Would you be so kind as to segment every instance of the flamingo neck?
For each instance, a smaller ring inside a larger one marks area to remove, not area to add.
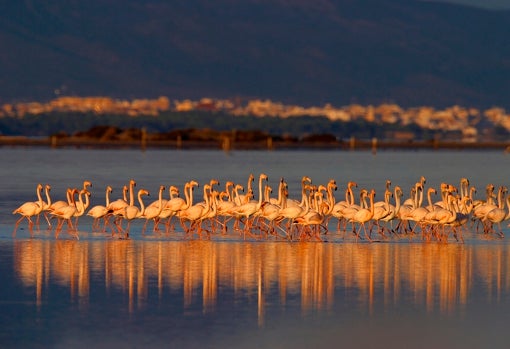
[[[277,205],[282,206],[283,200],[283,196],[284,182],[282,181],[280,181],[278,191]]]
[[[264,196],[264,200],[269,202],[270,200],[271,187],[266,185],[265,190]]]
[[[374,197],[375,193],[376,192],[372,191],[369,196],[370,207],[370,211],[372,215],[372,217],[375,211],[374,202]]]
[[[48,186],[46,186],[45,191],[45,193],[47,201],[47,207],[51,206],[51,198],[49,193],[50,189],[50,187]]]
[[[401,205],[401,196],[399,190],[398,192],[398,188],[395,188],[395,193],[394,191],[395,199],[395,212],[398,213],[400,209]]]
[[[129,205],[132,206],[134,205],[134,186],[133,182],[130,182],[129,190],[129,194],[130,198]]]
[[[429,210],[432,210],[433,206],[431,196],[432,192],[430,189],[427,194],[428,206]]]
[[[74,194],[72,189],[68,188],[66,191],[66,196],[68,203],[68,205],[74,204],[74,199],[72,197],[73,193]]]
[[[503,210],[505,202],[503,198],[503,187],[501,187],[498,191],[498,207]]]
[[[335,198],[333,194],[333,185],[328,185],[327,191],[328,195],[329,208],[327,209],[326,213],[329,214],[331,213],[335,204]]]
[[[82,196],[84,192],[84,190],[81,190],[78,194],[78,201],[80,205],[76,205],[76,202],[75,205],[77,209],[77,213],[79,214],[82,214],[84,212],[85,208],[84,203],[83,205],[83,200]],[[74,194],[73,197],[74,199]]]
[[[263,176],[261,175],[259,178],[259,198],[257,206],[257,210],[260,210],[260,208],[262,205],[263,200],[262,185]]]
[[[301,213],[300,216],[303,216],[310,211],[311,207],[310,203],[310,199],[307,195],[307,199],[305,200],[304,209]],[[313,196],[312,194],[309,195]]]
[[[421,206],[422,197],[423,193],[422,186],[421,188],[418,182],[415,189],[414,203],[414,207],[416,208]]]
[[[389,211],[390,210],[390,206],[389,202],[391,194],[391,193],[388,189],[387,192],[385,194],[385,203],[386,211]]]
[[[232,195],[233,187],[231,190],[231,186],[234,184],[230,182],[227,182],[226,187],[227,199],[228,201],[232,201]]]
[[[163,186],[161,186],[159,192],[159,199],[158,197],[159,207],[157,212],[158,216],[160,215],[163,210],[163,204],[162,206],[163,200],[163,193],[165,189],[165,187]]]
[[[193,204],[193,190],[194,186],[191,184],[189,187],[189,197],[188,195],[189,200],[189,204],[186,206],[191,207]]]
[[[189,193],[191,185],[188,183],[186,183],[184,187],[184,191],[186,204],[184,208],[185,209],[189,208],[190,206],[190,197]]]
[[[41,208],[43,204],[43,200],[41,194],[42,189],[42,185],[38,185],[37,187],[36,194],[37,192],[38,202],[38,203]]]
[[[90,203],[89,198],[89,194],[87,190],[84,191],[85,197],[85,202],[83,206],[84,207],[84,211],[88,207]]]
[[[247,191],[249,192],[252,188],[252,184],[254,180],[254,176],[252,175],[250,175],[247,183]]]
[[[206,185],[204,185],[204,194],[205,208],[202,212],[202,217],[206,218],[205,217],[205,215],[206,215],[210,212],[211,208],[211,204],[210,197],[211,196],[210,192],[207,192],[207,188],[208,189]]]
[[[300,205],[302,208],[305,204],[306,199],[307,201],[306,189],[306,187],[305,183],[307,182],[307,178],[305,177],[303,177],[302,182],[302,197]]]
[[[210,199],[210,203],[209,216],[215,217],[214,216],[216,215],[217,211],[217,199],[218,197],[217,192],[214,192],[210,194],[211,198]]]
[[[110,201],[109,194],[111,190],[111,189],[109,186],[106,190],[105,196],[106,206],[107,208],[110,204]]]
[[[145,210],[145,206],[143,201],[142,196],[144,193],[141,189],[138,193],[138,200],[140,205],[140,209],[138,217],[143,215]]]
[[[77,190],[72,190],[72,188],[69,192],[69,198],[68,196],[69,205],[76,205],[75,193],[76,194],[78,193]]]
[[[346,202],[350,204],[351,206],[355,204],[354,194],[352,188],[352,186],[349,186],[348,189],[348,197],[346,192]]]
[[[234,200],[235,204],[239,206],[240,205],[242,204],[241,199],[239,192],[239,189],[242,187],[236,186],[234,189]]]

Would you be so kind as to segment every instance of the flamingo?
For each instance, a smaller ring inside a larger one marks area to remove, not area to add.
[[[473,206],[472,200],[469,196],[465,196],[455,201],[456,216],[454,221],[447,225],[451,226],[454,233],[454,237],[459,241],[459,236],[462,243],[464,241],[462,234],[457,234],[457,228],[462,226],[468,222]],[[462,229],[458,232],[462,233]]]
[[[27,219],[28,223],[28,227],[31,235],[33,235],[33,226],[34,224],[31,219],[32,216],[36,216],[42,211],[43,207],[43,200],[41,196],[41,192],[43,188],[43,184],[38,184],[36,188],[37,197],[39,198],[37,202],[30,201],[24,203],[12,212],[14,214],[20,214],[21,218],[18,219],[15,224],[14,230],[12,234],[15,236],[18,226],[23,219]]]
[[[412,187],[411,188],[409,197],[403,202],[402,207],[405,211],[405,207],[409,207],[413,208],[416,207],[416,204],[418,200],[417,195],[419,195],[417,187],[418,188],[421,186],[423,189],[423,185],[419,182],[416,182],[414,186]]]
[[[367,190],[366,189],[362,189],[360,190],[359,199],[359,205],[355,204],[350,205],[346,207],[341,211],[341,215],[345,223],[344,228],[344,233],[347,229],[347,223],[349,222],[353,223],[353,220],[352,220],[354,216],[359,210],[364,209],[368,209],[368,206],[365,201],[369,194]],[[354,223],[352,227],[354,231]]]
[[[312,194],[313,198],[314,206],[312,209],[308,204],[307,212],[303,215],[295,219],[293,223],[302,227],[301,237],[306,231],[308,228],[311,237],[313,235],[317,240],[322,241],[320,237],[320,228],[322,227],[326,229],[322,224],[323,224],[325,216],[322,210],[329,210],[329,205],[322,201],[322,193],[320,189]],[[314,233],[314,227],[316,227],[315,234]]]
[[[202,231],[201,225],[204,220],[208,220],[210,221],[216,217],[217,211],[217,200],[220,193],[218,191],[212,190],[212,186],[208,193],[209,199],[209,205],[208,209],[204,211],[202,215],[195,223],[195,224],[199,224],[199,229],[198,227],[199,233]],[[208,235],[209,240],[210,238],[211,231],[210,231],[206,229]],[[211,222],[211,230],[214,230],[213,226]]]
[[[476,187],[474,186],[469,187],[468,196],[466,196],[470,199],[465,202],[468,203],[469,203],[469,208],[466,207],[466,204],[465,203],[463,208],[462,206],[460,208],[464,210],[469,210],[469,214],[471,214],[472,210],[474,207],[474,198],[473,200],[474,195],[477,191]],[[462,201],[461,204],[462,205]]]
[[[72,189],[70,197],[71,201],[68,205],[59,207],[50,213],[59,220],[55,232],[55,238],[58,238],[64,222],[67,221],[68,225],[68,232],[76,231],[76,230],[72,223],[72,219],[77,213],[82,215],[84,207],[82,196],[83,194],[87,194],[89,192],[86,190],[77,191],[79,189]],[[74,194],[78,194],[78,200],[81,204],[76,206],[76,202],[74,198]],[[77,233],[74,237],[78,238]]]
[[[50,194],[51,186],[48,184],[45,185],[45,190],[46,202],[43,201],[43,204],[42,211],[46,220],[48,224],[48,228],[51,228],[51,223],[47,214],[47,213],[50,208],[52,203]],[[39,221],[40,215],[41,214],[37,215],[36,225],[39,226]]]
[[[336,181],[334,179],[330,179],[326,187],[323,186],[319,186],[319,191],[324,190],[326,190],[327,194],[327,202],[320,203],[323,208],[323,210],[325,215],[330,215],[335,205],[336,204],[334,194],[333,196],[333,191],[336,191],[337,189]]]
[[[60,200],[56,201],[50,204],[49,209],[48,207],[47,212],[51,213],[53,211],[61,207],[69,205],[72,202],[71,195],[73,191],[73,189],[71,188],[67,188],[66,191],[66,200],[68,201]]]
[[[493,231],[493,225],[497,223],[499,230],[498,234],[502,237],[504,236],[502,232],[501,226],[501,222],[507,218],[507,212],[505,209],[505,200],[502,199],[501,203],[498,207],[494,208],[485,214],[485,216],[481,219],[484,224],[484,229],[485,233],[489,233],[489,232]],[[510,205],[510,196],[507,199]],[[509,205],[509,214],[510,216],[510,207]]]
[[[359,235],[355,229],[355,223],[359,223],[361,229],[361,225],[364,230],[365,236],[370,242],[371,240],[369,234],[367,234],[365,223],[371,220],[374,214],[374,203],[375,191],[373,188],[368,195],[370,204],[368,208],[362,208],[355,213],[352,217],[351,220],[353,224],[353,231],[356,235],[356,241],[359,237]]]
[[[126,186],[123,187],[123,199],[118,199],[110,203],[108,207],[109,211],[111,211],[112,215],[115,216],[114,223],[117,227],[119,224],[126,207],[134,205],[134,188],[136,184],[135,180],[131,179],[128,187]],[[127,196],[129,192],[129,202]]]
[[[400,186],[395,186],[393,195],[395,200],[395,204],[394,206],[390,204],[389,207],[389,211],[387,215],[381,218],[382,222],[388,223],[388,222],[392,223],[392,221],[398,217],[400,208],[401,206],[401,199],[403,195],[403,192]],[[393,232],[393,229],[390,231]],[[386,229],[388,229],[387,226]]]
[[[345,192],[345,200],[336,202],[331,210],[330,214],[330,218],[334,217],[338,219],[337,227],[337,231],[339,231],[341,222],[344,218],[343,212],[347,208],[351,206],[355,205],[355,201],[353,192],[352,187],[358,187],[357,183],[353,181],[349,181],[347,184],[347,188]]]
[[[189,208],[192,204],[192,197],[193,187],[198,186],[198,182],[193,180],[185,183],[184,188],[185,200],[180,197],[175,197],[168,201],[160,214],[158,218],[159,220],[163,219],[167,219],[167,222],[165,224],[166,232],[169,233],[172,218],[180,211]]]
[[[244,235],[249,231],[251,226],[250,217],[257,213],[260,209],[262,205],[263,200],[262,187],[262,180],[268,180],[268,176],[262,172],[259,177],[259,183],[258,181],[259,189],[259,197],[258,202],[253,202],[251,201],[242,205],[235,207],[233,211],[236,216],[240,218],[243,217],[245,218]]]
[[[279,216],[279,212],[281,207],[280,205],[272,202],[271,198],[267,197],[262,204],[258,213],[257,216],[258,221],[263,220],[262,222],[265,224],[268,229],[265,230],[266,234],[269,232],[273,234],[275,229],[274,224],[274,220]],[[280,193],[283,189],[283,187],[280,183],[279,187],[279,196],[280,200],[283,193]],[[266,184],[266,192],[269,194],[272,190],[270,186]]]
[[[123,197],[109,203],[106,207],[109,211],[114,213],[115,212],[120,211],[124,208],[129,205],[129,202],[127,198],[127,193],[129,192],[129,188],[126,184],[125,186],[124,184],[122,192],[123,193]]]
[[[254,181],[254,177],[255,178],[253,174],[250,174],[248,178],[247,185],[246,189],[247,187],[246,193],[248,194],[241,194],[236,198],[236,202],[235,202],[238,206],[246,202],[250,199],[248,198],[247,200],[247,195],[252,192],[252,185]]]
[[[163,209],[163,200],[162,196],[164,191],[166,189],[164,185],[161,185],[159,189],[159,196],[156,205],[153,201],[152,205],[146,207],[143,216],[146,220],[144,225],[142,229],[142,235],[144,235],[148,221],[152,219],[154,222],[153,232],[157,231],[156,230],[156,221],[158,217],[161,213]]]
[[[423,187],[420,186],[419,188],[420,198],[415,207],[408,214],[405,218],[409,221],[415,222],[414,227],[410,230],[412,235],[419,224],[422,229],[422,233],[424,232],[423,225],[426,216],[434,209],[434,205],[432,204],[431,195],[432,193],[436,194],[438,192],[433,188],[428,188],[427,193],[428,206],[426,207],[421,206],[423,193]]]
[[[167,199],[163,199],[162,197],[161,201],[158,199],[152,202],[146,206],[146,210],[150,207],[154,207],[159,208],[161,205],[164,209],[164,207],[168,201]],[[176,186],[172,185],[169,188],[169,198],[170,200],[174,198],[179,196],[179,190]]]
[[[437,218],[437,224],[442,227],[442,232],[438,236],[438,241],[447,241],[447,236],[445,233],[445,227],[450,226],[456,221],[457,217],[457,213],[458,211],[455,206],[455,203],[457,200],[455,196],[450,193],[447,198],[448,206],[447,210],[442,211],[442,216]]]
[[[235,209],[239,206],[246,203],[250,200],[253,195],[253,192],[248,193],[244,197],[244,199],[242,203],[240,199],[241,198],[239,192],[240,191],[244,192],[244,187],[237,183],[233,189],[233,200],[235,204],[235,205],[230,208],[227,212],[223,213],[223,216],[231,217],[224,220],[224,225],[229,220],[234,217],[236,218],[233,227],[234,230],[240,230],[239,227],[240,221],[236,215],[235,213]],[[223,228],[226,229],[226,227]]]
[[[493,198],[494,192],[494,188],[495,188],[493,184],[488,184],[486,187],[486,199],[485,201],[480,199],[474,200],[473,199],[473,204],[474,208],[476,208],[481,205],[484,204],[488,203],[490,204],[494,204]]]
[[[84,180],[82,188],[85,192],[89,192],[88,187],[91,187],[92,185],[91,181],[87,180]],[[78,205],[80,205],[79,202]]]
[[[303,216],[308,210],[308,205],[307,190],[309,187],[305,185],[302,191],[302,200],[300,201],[304,203],[304,206],[294,204],[288,207],[287,200],[287,195],[285,195],[283,200],[282,207],[279,211],[279,215],[275,220],[276,223],[278,223],[277,227],[281,229],[280,224],[283,220],[287,220],[287,223],[285,232],[287,239],[292,239],[291,223],[295,221],[299,217]]]
[[[469,196],[469,180],[466,178],[461,178],[460,183],[460,189],[461,199],[464,197]]]
[[[228,213],[236,204],[234,201],[234,197],[231,192],[235,192],[234,182],[230,181],[226,181],[225,190],[220,193],[218,197],[217,207],[218,215],[222,216],[223,215]],[[237,187],[242,189],[242,186],[238,184]]]
[[[391,213],[391,208],[389,203],[390,199],[393,195],[391,191],[388,188],[385,190],[384,201],[379,201],[374,204],[374,214],[372,218],[373,224],[378,227],[378,231],[384,238],[384,230],[382,226],[381,226],[379,222]],[[369,229],[370,232],[372,230],[372,226]]]
[[[168,212],[168,215],[166,215],[165,209],[170,201],[177,199],[182,200],[179,196],[179,190],[177,186],[171,185],[169,188],[169,200],[163,199],[162,200],[160,205],[159,200],[157,200],[151,203],[146,209],[149,207],[154,206],[160,206],[161,204],[162,209],[159,216],[154,219],[154,231],[158,231],[159,233],[159,224],[161,220],[161,219],[168,218],[171,212]]]
[[[179,211],[178,215],[181,221],[181,225],[186,233],[190,233],[196,222],[198,222],[205,213],[210,209],[209,200],[209,196],[208,192],[210,189],[210,184],[204,184],[203,189],[204,199],[205,201],[192,205],[192,194],[190,197],[190,207],[184,210]],[[197,231],[200,235],[201,231],[201,225],[199,225]],[[186,221],[190,222],[187,228],[184,222]],[[191,186],[190,191],[193,190]]]
[[[130,225],[133,219],[142,217],[144,215],[145,207],[142,197],[144,195],[149,196],[149,192],[144,189],[140,189],[137,196],[140,207],[134,205],[130,205],[126,206],[122,212],[119,217],[126,219],[128,222],[125,230],[121,228],[121,222],[115,222],[119,232],[124,232],[124,238],[129,238]]]
[[[293,206],[297,206],[304,207],[304,202],[307,198],[306,192],[306,187],[307,185],[312,183],[312,182],[311,178],[307,176],[303,176],[301,182],[302,191],[301,189],[302,196],[301,197],[301,201],[299,201],[292,199],[287,199],[286,202],[287,207]]]
[[[100,228],[99,227],[99,221],[101,218],[105,218],[108,213],[110,212],[108,208],[110,206],[110,202],[109,195],[113,190],[111,186],[107,186],[106,188],[105,197],[105,205],[96,205],[90,209],[87,213],[87,215],[93,217],[94,219],[92,226],[92,230]],[[106,227],[106,219],[105,221],[105,229]]]
[[[479,221],[477,222],[483,221],[487,214],[491,211],[497,208],[503,209],[505,204],[504,200],[504,196],[505,196],[507,192],[507,188],[505,186],[501,186],[498,188],[497,201],[497,205],[493,202],[492,197],[493,186],[489,184],[487,187],[487,198],[486,202],[479,205],[474,208],[473,213],[473,219]],[[477,227],[478,229],[478,224]]]
[[[411,227],[406,227],[408,224],[408,218],[412,211],[417,207],[421,205],[419,197],[422,186],[421,182],[417,182],[411,189],[409,198],[404,201],[400,208],[398,216],[400,220],[396,228],[396,231],[400,231],[403,229],[405,233]]]
[[[215,185],[219,185],[221,183],[218,180],[213,178],[214,179],[211,179],[209,183],[210,187],[210,191],[213,192],[215,191],[214,187]]]
[[[58,201],[52,203],[47,211],[51,212],[58,208],[71,204],[72,199],[70,198],[71,194],[74,189],[72,188],[67,188],[66,193],[66,199],[67,201],[62,200],[58,200]],[[82,189],[84,190],[88,190],[88,187],[91,186],[91,182],[87,180],[83,181],[83,185]],[[78,191],[80,190],[76,189],[76,193],[80,192]]]
[[[388,194],[389,192],[389,197],[392,197],[393,195],[391,191],[391,182],[390,180],[386,180],[385,189],[385,197],[384,201],[379,201],[374,203],[375,208],[377,208],[379,206],[387,206],[386,203],[387,200],[389,203],[389,199],[388,197],[388,201],[386,197]]]
[[[75,230],[78,230],[78,220],[85,212],[88,208],[90,204],[90,200],[89,199],[91,194],[87,189],[83,189],[80,191],[80,195],[85,195],[85,202],[82,201],[84,200],[79,200],[79,201],[75,203],[77,209],[74,215],[75,219]]]
[[[280,180],[278,188],[278,193],[277,198],[271,198],[270,197],[269,202],[278,206],[281,206],[283,198],[283,197],[287,184],[284,179],[283,176]]]
[[[83,213],[87,209],[89,204],[88,197],[90,196],[90,192],[88,191],[88,187],[92,186],[91,182],[87,180],[86,179],[83,183],[82,189],[86,195],[86,198],[85,203],[82,201],[74,202],[77,207],[77,212],[81,212]],[[77,215],[75,221],[75,227],[77,230],[78,219],[79,215]]]
[[[221,223],[223,232],[226,233],[227,229],[227,222],[234,217],[234,210],[237,206],[235,202],[234,198],[238,196],[238,190],[243,189],[243,186],[239,184],[234,185],[234,183],[230,181],[226,182],[225,190],[219,194],[218,199],[216,203],[217,207],[217,217],[223,217],[223,222],[219,222]],[[233,196],[230,190],[231,186],[234,194]],[[226,200],[222,199],[226,197]]]

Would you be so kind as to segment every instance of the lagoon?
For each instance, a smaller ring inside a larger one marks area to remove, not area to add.
[[[283,176],[289,184],[289,196],[299,198],[301,176],[308,175],[316,184],[335,179],[339,187],[336,197],[342,199],[347,181],[356,180],[360,188],[372,188],[383,194],[386,179],[401,186],[406,194],[421,175],[427,178],[426,186],[438,187],[441,182],[458,183],[463,176],[478,188],[477,195],[483,198],[486,184],[508,185],[509,156],[500,151],[381,151],[376,154],[354,151],[244,151],[226,152],[207,150],[113,150],[1,148],[0,191],[0,295],[0,344],[2,348],[28,347],[119,348],[123,347],[242,348],[276,347],[283,348],[332,347],[452,348],[507,347],[506,321],[510,308],[510,259],[508,239],[487,239],[473,233],[465,243],[424,243],[415,239],[373,243],[336,240],[328,242],[250,241],[213,239],[209,241],[140,234],[142,223],[133,225],[131,239],[121,240],[91,231],[91,217],[80,217],[80,241],[63,234],[57,241],[51,233],[40,231],[30,237],[24,221],[14,238],[11,233],[17,217],[10,212],[25,201],[34,200],[36,183],[51,184],[54,199],[63,199],[66,187],[81,186],[84,179],[91,180],[92,204],[104,202],[104,188],[110,184],[114,189],[113,197],[120,197],[122,186],[132,179],[155,195],[160,184],[181,186],[192,178],[203,184],[216,177],[222,185],[227,180],[245,184],[249,174],[266,173],[274,187]]]

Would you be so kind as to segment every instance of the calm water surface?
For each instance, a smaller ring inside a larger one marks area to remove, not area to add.
[[[245,184],[249,174],[267,173],[274,188],[282,176],[289,182],[290,196],[299,198],[301,176],[308,175],[316,184],[335,179],[339,187],[336,197],[342,199],[347,181],[356,180],[360,188],[372,188],[382,194],[387,178],[407,192],[422,174],[427,178],[427,186],[438,187],[441,182],[459,183],[460,177],[468,177],[482,198],[487,184],[508,185],[510,157],[501,152],[377,152],[296,151],[248,152],[133,150],[101,150],[0,148],[0,272],[3,278],[0,287],[0,348],[63,348],[136,348],[140,347],[211,348],[306,348],[329,347],[454,348],[507,348],[510,337],[507,330],[510,311],[510,246],[507,239],[490,240],[473,237],[465,243],[425,244],[416,240],[379,243],[321,242],[308,243],[265,241],[195,241],[140,235],[141,224],[133,224],[131,240],[116,240],[91,231],[91,218],[80,218],[80,241],[64,235],[57,241],[50,233],[38,232],[31,239],[24,222],[13,239],[12,232],[16,218],[10,213],[24,201],[34,200],[36,183],[51,184],[53,200],[63,199],[66,187],[79,187],[86,178],[92,182],[92,205],[103,203],[106,184],[114,187],[112,198],[121,197],[121,187],[133,177],[139,188],[147,188],[155,197],[160,184],[181,186],[191,178],[204,183],[215,177],[223,184],[228,180]]]

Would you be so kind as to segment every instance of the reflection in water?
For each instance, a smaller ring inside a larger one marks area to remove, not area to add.
[[[372,244],[272,243],[222,243],[207,241],[170,242],[122,241],[56,241],[33,240],[15,242],[14,269],[24,286],[35,288],[36,303],[40,306],[51,284],[68,287],[72,300],[77,300],[82,307],[87,307],[91,288],[100,288],[102,283],[108,295],[114,288],[128,295],[128,307],[131,312],[146,306],[151,292],[163,300],[172,292],[181,292],[185,309],[198,304],[203,312],[213,312],[221,298],[232,294],[235,299],[256,299],[260,326],[263,322],[267,299],[277,300],[281,307],[298,299],[303,315],[312,311],[328,311],[335,302],[348,301],[371,313],[375,306],[393,306],[405,301],[432,311],[438,310],[442,313],[449,313],[466,305],[476,289],[477,297],[486,298],[490,302],[498,302],[500,296],[510,289],[509,245],[498,245]]]

